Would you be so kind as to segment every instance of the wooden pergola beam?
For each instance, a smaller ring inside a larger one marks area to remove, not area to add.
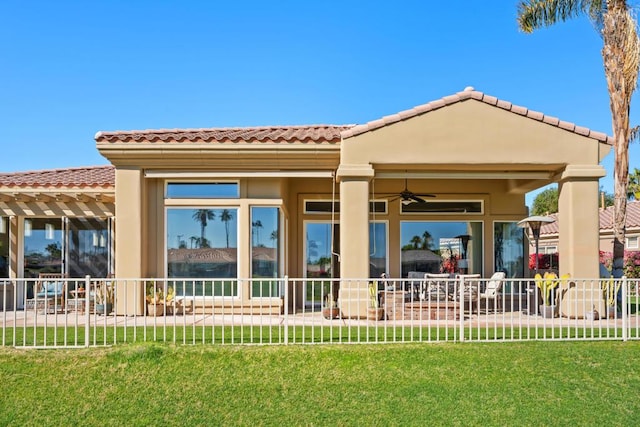
[[[31,202],[35,200],[36,200],[36,198],[33,194],[21,193],[16,193],[14,197],[14,199],[18,202]]]

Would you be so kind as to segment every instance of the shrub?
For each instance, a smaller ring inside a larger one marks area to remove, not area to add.
[[[538,269],[540,270],[557,269],[559,264],[558,265],[559,260],[558,253],[554,253],[552,254],[538,254]],[[529,270],[535,270],[535,264],[536,254],[530,254],[529,259]]]
[[[640,251],[626,251],[624,259],[624,269],[625,275],[629,278],[640,278]]]

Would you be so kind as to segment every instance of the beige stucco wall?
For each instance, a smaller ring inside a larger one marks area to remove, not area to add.
[[[608,152],[608,147],[579,135],[502,109],[493,107],[478,101],[471,100],[451,105],[414,118],[396,123],[348,139],[342,144],[341,164],[358,164],[367,163],[408,165],[419,164],[459,165],[460,169],[468,170],[486,165],[509,165],[518,169],[536,169],[536,165],[542,165],[543,170],[557,169],[567,163],[586,164],[597,164]]]

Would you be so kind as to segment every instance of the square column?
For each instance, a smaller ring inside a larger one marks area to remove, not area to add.
[[[144,234],[143,229],[143,200],[144,176],[142,170],[138,168],[122,168],[118,167],[115,172],[116,190],[116,201],[115,208],[116,212],[117,230],[115,234],[115,250],[116,277],[120,279],[138,279],[143,277],[143,271],[142,267]],[[115,310],[118,315],[133,314],[144,314],[145,305],[143,299],[143,283],[136,286],[131,283],[117,281],[117,297],[115,304]]]
[[[358,279],[354,280],[342,281],[338,296],[338,303],[343,317],[362,318],[367,317],[367,309],[370,297],[368,287],[369,265],[369,181],[374,175],[374,169],[368,165],[341,165],[338,171],[338,178],[340,182],[340,255],[341,279]]]
[[[599,275],[599,207],[598,203],[599,187],[599,179],[606,174],[604,168],[598,165],[568,165],[561,175],[559,183],[559,213],[558,217],[559,235],[560,274],[570,274],[571,278],[580,279],[597,279]],[[562,300],[561,307],[562,314],[569,317],[583,317],[583,311],[592,309],[590,301],[592,297],[577,282],[578,286],[568,290]],[[597,309],[600,313],[604,312],[604,303],[599,298],[594,301]]]

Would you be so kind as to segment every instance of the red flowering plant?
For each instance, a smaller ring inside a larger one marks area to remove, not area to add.
[[[558,253],[554,253],[552,254],[538,254],[538,269],[540,270],[557,269],[559,260]],[[534,271],[536,260],[536,254],[530,254],[529,259],[529,269]]]
[[[460,258],[460,256],[456,254],[452,254],[449,258],[444,258],[441,265],[441,269],[440,269],[442,273],[456,273],[458,270],[458,261]]]
[[[623,274],[628,278],[640,278],[640,251],[624,251]],[[599,251],[599,262],[606,267],[606,268],[610,273],[612,271],[613,257],[612,252],[604,251]],[[539,254],[539,269],[544,269],[548,268],[546,258],[548,254]],[[535,254],[531,254],[529,262],[529,269],[535,269]],[[558,263],[558,259],[557,254],[552,254],[556,256],[553,265],[557,267]]]

